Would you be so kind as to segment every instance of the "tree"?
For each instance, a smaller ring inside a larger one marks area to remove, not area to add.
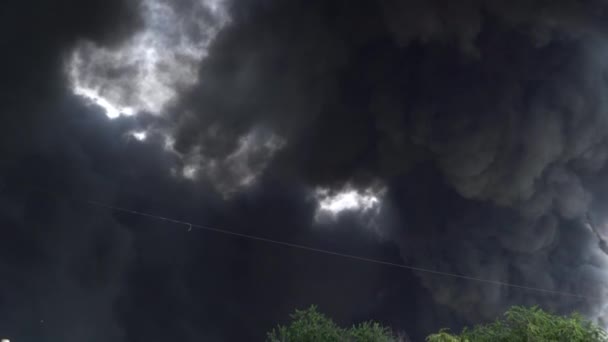
[[[601,342],[608,341],[608,335],[603,329],[576,313],[569,316],[558,316],[547,313],[537,307],[527,308],[515,306],[508,310],[503,317],[490,324],[477,326],[472,329],[465,328],[460,334],[452,334],[446,330],[442,330],[438,333],[427,337],[427,342],[547,342]]]
[[[366,322],[347,328],[342,328],[338,326],[331,320],[317,310],[316,306],[312,306],[308,309],[304,310],[297,310],[291,317],[291,323],[287,326],[280,325],[268,333],[267,342],[397,342],[401,339],[394,337],[390,329],[386,328],[375,322]]]

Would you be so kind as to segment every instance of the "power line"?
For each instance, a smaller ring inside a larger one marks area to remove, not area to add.
[[[240,233],[224,229],[206,226],[162,216],[111,205],[97,201],[87,200],[86,203],[113,211],[126,213],[163,221],[184,226],[190,231],[194,229],[214,232],[257,241],[293,248],[335,256],[346,258],[353,260],[366,262],[405,269],[420,272],[479,282],[499,286],[503,286],[518,289],[576,298],[592,300],[598,300],[602,298],[582,295],[578,294],[522,285],[506,282],[492,280],[465,275],[441,271],[375,259],[337,252],[283,241],[247,234]]]
[[[185,226],[190,232],[194,229],[214,232],[257,241],[329,255],[342,257],[353,260],[400,268],[425,273],[484,283],[497,286],[503,286],[517,289],[589,300],[602,300],[603,298],[541,288],[475,277],[467,275],[441,271],[427,268],[402,264],[333,251],[314,247],[267,238],[253,235],[235,232],[230,230],[207,226],[168,217],[111,205],[100,201],[88,200],[67,196],[74,200],[113,211],[126,213]],[[64,197],[52,191],[39,187],[31,187],[34,189],[51,195]]]

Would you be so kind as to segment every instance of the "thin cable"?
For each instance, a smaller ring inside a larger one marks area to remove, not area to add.
[[[498,286],[502,286],[519,289],[563,296],[592,300],[599,300],[599,297],[593,297],[571,293],[521,285],[511,283],[480,278],[419,267],[396,263],[337,252],[329,250],[312,247],[246,234],[223,229],[200,225],[189,222],[124,208],[110,205],[98,201],[86,200],[89,204],[114,211],[132,214],[186,226],[189,232],[194,229],[210,231],[263,242],[309,251],[361,261],[416,271],[432,274],[485,283]]]

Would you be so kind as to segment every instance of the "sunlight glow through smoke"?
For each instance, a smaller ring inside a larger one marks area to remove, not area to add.
[[[122,115],[133,115],[140,112],[160,114],[165,106],[176,98],[177,90],[194,86],[198,81],[198,68],[201,61],[206,57],[208,47],[219,31],[229,20],[222,0],[196,0],[186,9],[179,9],[172,1],[158,0],[144,0],[141,6],[144,28],[117,48],[112,49],[96,45],[91,42],[82,42],[73,52],[67,64],[67,71],[74,94],[78,95],[103,108],[108,118],[116,118]]]
[[[333,192],[328,189],[320,188],[316,189],[315,195],[318,205],[316,217],[317,221],[321,221],[328,218],[334,219],[344,212],[355,212],[361,214],[377,214],[381,206],[381,199],[384,189],[374,187],[362,190],[356,189],[350,187],[346,187],[338,192]]]
[[[373,208],[378,205],[379,201],[378,198],[372,195],[368,195],[362,194],[354,190],[350,190],[350,191],[339,193],[333,196],[328,196],[322,199],[319,204],[321,210],[328,211],[335,214],[347,210],[360,210],[365,211]]]
[[[147,132],[145,131],[132,131],[131,133],[130,131],[130,136],[131,136],[137,140],[140,141],[145,141],[147,138]]]
[[[78,95],[87,99],[91,102],[97,105],[103,109],[108,117],[112,119],[119,117],[121,115],[129,116],[135,114],[135,110],[130,107],[123,107],[112,103],[105,98],[100,96],[97,91],[88,88],[84,88],[76,85],[73,89],[74,94]]]

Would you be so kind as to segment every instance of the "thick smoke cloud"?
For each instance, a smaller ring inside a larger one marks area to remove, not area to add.
[[[167,340],[200,341],[259,340],[266,331],[295,308],[318,302],[327,311],[347,323],[357,315],[366,315],[378,289],[382,272],[372,265],[367,266],[230,238],[184,230],[153,221],[112,212],[87,204],[88,199],[269,237],[337,248],[366,250],[382,258],[384,252],[369,244],[372,234],[329,233],[329,240],[320,239],[310,228],[315,209],[307,190],[296,184],[262,179],[246,193],[226,202],[206,178],[184,179],[170,171],[185,162],[179,155],[164,151],[166,126],[158,119],[144,116],[107,120],[101,108],[90,105],[72,92],[64,66],[82,40],[110,48],[119,47],[141,28],[136,3],[87,3],[85,7],[71,2],[55,3],[53,9],[37,7],[13,7],[3,22],[15,52],[3,54],[2,61],[9,69],[2,86],[2,122],[0,176],[2,209],[0,213],[0,337],[18,341],[144,341]],[[249,139],[233,156],[247,155],[253,166],[265,161],[255,156],[262,151],[256,142],[267,142],[263,128],[248,135]],[[239,158],[227,159],[226,164],[247,174],[251,173]],[[130,133],[149,129],[145,143],[133,139]],[[39,25],[24,21],[31,16]],[[272,139],[270,149],[279,143]],[[291,274],[298,264],[298,274]]]
[[[0,95],[2,115],[0,217],[0,331],[19,340],[103,341],[196,340],[255,340],[290,311],[314,303],[344,323],[375,317],[418,338],[436,328],[490,319],[511,304],[538,304],[561,313],[575,309],[600,320],[606,317],[604,303],[383,268],[195,232],[86,205],[81,199],[94,199],[117,205],[262,236],[483,278],[605,298],[608,257],[600,250],[596,236],[585,225],[588,212],[596,221],[599,234],[605,234],[607,145],[605,4],[601,1],[393,1],[357,3],[340,1],[237,1],[223,4],[231,20],[179,70],[198,71],[196,84],[158,76],[171,97],[155,115],[142,114],[108,120],[101,109],[75,95],[68,65],[75,51],[84,51],[94,62],[94,82],[119,93],[120,106],[146,107],[123,73],[116,84],[115,53],[148,29],[142,2],[103,1],[83,4],[68,0],[35,6],[14,5],[2,13],[4,81]],[[380,218],[374,219],[379,236],[354,214],[341,215],[330,227],[315,225],[314,189],[364,188],[380,184],[385,191]],[[185,1],[164,3],[179,14],[202,2]],[[129,138],[133,131],[147,131],[145,142]],[[174,68],[181,59],[164,49]],[[186,15],[187,27],[197,21]]]
[[[286,140],[286,147],[272,159],[271,171],[312,186],[340,187],[346,182],[364,185],[377,181],[405,183],[402,192],[411,192],[422,173],[437,169],[437,178],[428,181],[429,202],[414,198],[407,203],[416,208],[428,206],[434,209],[422,218],[401,206],[401,223],[392,231],[406,261],[447,271],[561,291],[605,295],[607,281],[603,269],[608,261],[582,223],[594,199],[594,182],[602,178],[607,126],[605,99],[605,4],[598,2],[472,1],[456,4],[440,1],[394,1],[353,6],[342,2],[310,2],[302,3],[232,3],[233,24],[219,35],[200,71],[201,86],[186,95],[174,110],[176,149],[185,153],[195,150],[214,156],[228,155],[236,149],[234,142],[258,125],[264,125]],[[579,309],[596,318],[604,314],[602,304],[420,275],[438,302],[474,320],[491,318],[512,303],[539,303],[557,310]],[[431,182],[444,182],[447,189],[433,190]],[[451,197],[443,208],[436,196]]]

